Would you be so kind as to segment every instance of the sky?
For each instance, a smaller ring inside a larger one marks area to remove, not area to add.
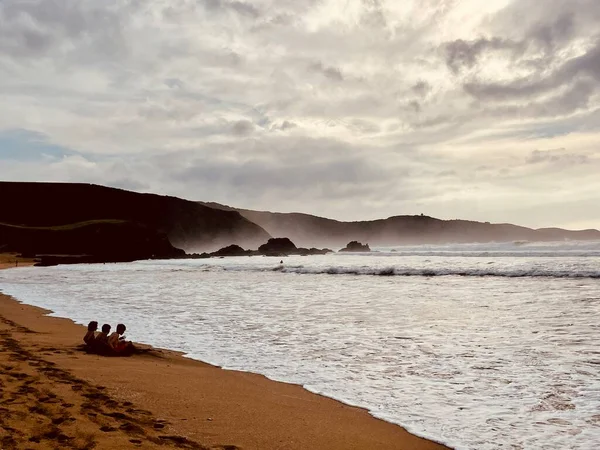
[[[359,220],[420,213],[436,217],[514,223],[534,227],[600,228],[600,0],[150,0],[0,0],[0,180],[88,182],[260,210],[305,212],[343,220]]]

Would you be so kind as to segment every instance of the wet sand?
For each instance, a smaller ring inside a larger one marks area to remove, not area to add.
[[[34,264],[34,260],[31,258],[23,258],[19,256],[15,253],[0,253],[0,269],[13,268],[20,266],[29,266]]]
[[[276,382],[255,374],[226,370],[186,358],[175,352],[144,347],[145,353],[127,358],[109,358],[85,353],[78,347],[86,329],[67,319],[47,317],[48,311],[22,304],[0,293],[0,448],[60,448],[95,449],[172,447],[192,449],[325,449],[332,450],[373,449],[438,450],[446,447],[410,434],[400,427],[374,418],[365,411],[307,391],[300,386]]]

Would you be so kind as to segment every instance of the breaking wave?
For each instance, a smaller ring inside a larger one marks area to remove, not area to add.
[[[487,257],[510,258],[530,258],[535,257],[556,258],[575,257],[579,258],[594,257],[600,257],[600,251],[563,250],[551,251],[544,250],[526,251],[500,251],[496,250],[476,251],[431,251],[399,250],[393,251],[381,251],[377,253],[377,257],[399,257],[408,256],[431,257],[453,257],[476,258]],[[351,255],[358,255],[355,252]]]
[[[333,266],[325,268],[283,267],[280,271],[286,273],[311,274],[322,274],[339,275],[337,274],[356,275],[389,276],[423,276],[427,277],[444,276],[485,277],[510,277],[514,278],[523,277],[579,278],[600,278],[600,272],[596,271],[589,271],[573,272],[565,270],[560,271],[556,271],[544,269],[537,270],[533,269],[495,270],[478,269],[460,270],[450,268],[446,269],[406,268],[393,267],[379,268],[369,268],[337,267]]]
[[[392,247],[379,247],[369,253],[340,253],[314,257],[289,256],[282,259],[282,264],[278,259],[262,258],[254,259],[246,257],[205,261],[203,270],[214,271],[259,272],[273,272],[286,274],[366,276],[379,277],[454,277],[477,278],[487,277],[553,279],[600,279],[600,240],[591,242],[572,242],[463,244]]]
[[[282,265],[268,268],[250,268],[246,266],[231,266],[220,269],[235,271],[272,271],[284,273],[306,274],[373,276],[427,277],[448,276],[475,277],[497,277],[520,278],[526,277],[543,278],[583,278],[600,279],[600,271],[594,270],[584,270],[574,271],[570,269],[530,268],[471,268],[467,269],[461,268],[421,268],[392,266],[386,267],[357,267],[339,266],[317,267],[306,267],[302,265],[292,266]]]

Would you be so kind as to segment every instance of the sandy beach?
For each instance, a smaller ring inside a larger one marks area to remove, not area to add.
[[[24,258],[19,256],[15,253],[0,253],[0,270],[10,268],[14,268],[20,266],[29,266],[34,264],[34,260],[31,258]]]
[[[255,374],[226,370],[186,358],[175,352],[147,347],[145,353],[128,358],[109,358],[87,354],[78,348],[86,329],[67,319],[47,317],[48,311],[21,303],[0,293],[0,448],[59,448],[98,449],[171,447],[197,449],[393,449],[434,450],[446,447],[410,434],[400,427],[374,418],[366,411],[308,392],[300,386],[276,382]],[[4,258],[4,267],[14,267],[14,258]]]

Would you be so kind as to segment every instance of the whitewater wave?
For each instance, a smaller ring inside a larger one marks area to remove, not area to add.
[[[600,241],[563,241],[543,242],[515,241],[513,242],[457,244],[401,246],[397,247],[373,247],[383,254],[389,253],[396,256],[445,256],[468,257],[485,257],[489,256],[498,257],[596,257],[600,256]]]
[[[231,369],[255,372],[277,380],[306,386],[310,390],[368,409],[374,416],[399,424],[409,430],[461,449],[495,450],[506,447],[592,450],[600,440],[600,430],[593,422],[600,408],[600,398],[597,394],[597,306],[600,299],[600,258],[434,258],[430,257],[386,258],[342,254],[284,258],[240,257],[194,260],[152,260],[129,263],[20,268],[0,272],[0,289],[24,301],[86,324],[93,316],[112,323],[123,320],[136,325],[134,340],[183,352],[189,356]],[[81,299],[92,299],[83,309]]]
[[[498,277],[521,278],[526,277],[541,278],[583,278],[600,279],[600,271],[592,270],[579,270],[575,271],[571,269],[525,268],[471,268],[467,269],[461,268],[421,268],[390,266],[386,267],[358,267],[338,266],[316,267],[306,267],[302,265],[292,266],[280,266],[273,267],[251,268],[247,266],[220,268],[221,270],[240,271],[274,271],[284,273],[320,275],[330,275],[383,276],[425,277],[448,276],[475,277]]]
[[[600,257],[600,251],[578,250],[569,250],[549,251],[545,250],[509,251],[490,250],[482,251],[463,251],[465,250],[456,251],[451,250],[437,251],[393,250],[395,251],[380,251],[376,253],[376,257],[405,257],[409,256],[428,257],[455,257],[476,258],[487,257],[510,258],[530,258],[535,257],[556,258],[575,257],[579,258],[596,257]],[[373,256],[373,253],[353,253],[349,252],[341,256]]]

